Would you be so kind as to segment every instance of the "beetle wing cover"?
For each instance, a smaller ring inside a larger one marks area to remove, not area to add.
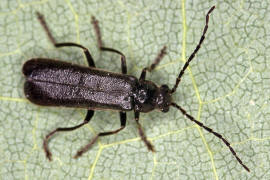
[[[133,107],[133,101],[132,96],[137,80],[135,77],[106,71],[94,68],[85,67],[65,62],[47,59],[37,58],[39,59],[31,59],[24,64],[23,71],[26,77],[26,80],[24,89],[26,97],[32,102],[39,105],[52,106],[59,106],[78,107],[90,109],[104,109],[127,110],[131,110]]]

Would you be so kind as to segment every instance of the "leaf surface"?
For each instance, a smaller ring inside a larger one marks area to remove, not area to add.
[[[2,179],[156,179],[269,179],[270,113],[269,103],[270,85],[270,32],[270,4],[266,1],[258,2],[250,0],[244,1],[239,0],[218,2],[204,0],[198,1],[184,1],[169,0],[165,1],[145,0],[136,1],[128,0],[111,1],[83,0],[62,0],[38,1],[26,0],[14,1],[2,0],[0,6],[0,160],[0,174]],[[207,126],[223,135],[231,144],[241,159],[250,169],[252,173],[247,173],[239,164],[223,142],[191,122],[177,110],[173,108],[166,114],[156,111],[141,115],[140,120],[149,139],[155,146],[157,153],[149,152],[139,137],[134,119],[133,113],[128,113],[127,127],[116,135],[100,138],[94,147],[77,160],[72,158],[80,147],[86,144],[99,132],[117,129],[120,125],[118,112],[97,111],[89,124],[73,132],[59,133],[51,139],[49,146],[53,154],[53,161],[49,162],[45,157],[42,146],[43,140],[47,133],[58,127],[72,127],[83,121],[86,111],[82,109],[41,107],[30,103],[25,97],[23,90],[24,78],[21,72],[22,64],[33,57],[51,58],[86,65],[86,60],[79,48],[65,48],[55,49],[48,39],[37,19],[35,13],[37,11],[43,14],[57,42],[75,42],[89,48],[97,67],[120,73],[120,56],[110,53],[99,52],[93,27],[90,21],[92,15],[99,20],[104,45],[122,51],[127,57],[128,73],[139,77],[142,69],[152,63],[162,47],[167,46],[167,54],[155,70],[146,77],[159,85],[166,84],[173,88],[176,78],[185,61],[199,42],[205,22],[205,15],[212,5],[217,5],[210,17],[209,28],[203,45],[183,77],[179,87],[173,97],[174,101],[183,107],[189,113]]]

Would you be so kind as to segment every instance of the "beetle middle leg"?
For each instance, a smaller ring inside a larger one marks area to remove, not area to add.
[[[84,121],[80,124],[76,126],[64,128],[61,127],[57,128],[53,131],[46,135],[46,136],[43,142],[43,147],[46,154],[46,156],[51,162],[52,158],[52,155],[48,147],[48,142],[51,137],[57,132],[66,131],[72,131],[81,127],[86,124],[90,121],[94,114],[94,111],[93,110],[89,110],[88,109],[87,114]]]
[[[92,15],[92,23],[94,27],[96,34],[98,42],[98,46],[101,51],[108,51],[116,53],[121,55],[121,63],[122,73],[125,74],[127,73],[126,60],[125,56],[120,51],[110,48],[103,47],[101,36],[100,27],[99,29],[98,21]],[[141,138],[144,142],[149,150],[154,152],[155,151],[153,145],[148,141],[146,136],[139,121],[139,112],[135,112],[135,120],[137,124],[139,132],[139,134]],[[145,80],[146,70],[151,71],[153,70],[163,57],[166,53],[166,47],[164,46],[157,58],[155,60],[153,64],[148,68],[144,68],[140,80]],[[124,112],[123,112],[121,113],[126,113]]]
[[[99,49],[102,51],[107,51],[119,54],[121,57],[121,65],[122,73],[125,74],[127,73],[127,71],[126,59],[125,55],[123,53],[117,50],[112,48],[104,47],[102,41],[101,34],[98,22],[94,16],[92,16],[92,18],[91,23],[93,24],[97,38],[98,44]]]
[[[98,133],[87,145],[83,147],[78,151],[74,157],[74,158],[78,158],[79,157],[89,149],[91,148],[91,147],[97,140],[100,136],[105,136],[112,135],[117,133],[123,129],[125,128],[126,124],[126,113],[120,112],[120,120],[121,126],[120,128],[113,131],[103,132]]]
[[[95,67],[95,64],[93,59],[90,53],[87,48],[86,48],[83,46],[82,45],[70,42],[61,43],[57,43],[55,39],[51,33],[43,16],[43,15],[38,12],[36,12],[38,19],[40,22],[40,23],[44,29],[48,37],[51,42],[56,48],[63,47],[73,46],[74,47],[78,47],[82,49],[83,49],[85,55],[89,66],[94,67]]]

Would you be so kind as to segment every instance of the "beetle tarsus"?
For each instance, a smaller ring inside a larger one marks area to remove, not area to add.
[[[165,45],[160,51],[160,52],[156,58],[155,59],[153,63],[148,67],[143,68],[143,70],[142,71],[139,79],[142,81],[144,81],[146,76],[146,71],[149,71],[150,72],[156,68],[156,67],[167,53],[166,51],[167,47]]]
[[[78,151],[74,157],[76,159],[79,157],[84,153],[91,148],[91,147],[97,140],[99,136],[99,135],[100,134],[96,135],[97,136],[93,138],[90,142],[90,143],[83,147],[79,150]]]
[[[134,112],[135,118],[135,120],[137,124],[138,128],[139,134],[142,140],[145,144],[147,147],[149,151],[155,152],[154,146],[152,144],[147,138],[144,132],[140,123],[139,122],[139,118],[140,112],[136,111]]]
[[[52,155],[49,149],[48,148],[47,139],[48,138],[44,139],[43,146],[43,148],[45,152],[46,156],[49,161],[52,161]]]
[[[99,23],[97,19],[96,21],[96,19],[93,15],[91,18],[91,22],[94,27],[97,38],[98,44],[99,49],[101,49],[103,45],[101,44],[103,44],[102,41],[101,34],[99,26]]]
[[[137,122],[138,126],[139,134],[142,140],[145,144],[147,147],[149,151],[155,152],[155,149],[151,142],[149,141],[145,135],[144,131],[143,131],[141,126],[139,122]]]

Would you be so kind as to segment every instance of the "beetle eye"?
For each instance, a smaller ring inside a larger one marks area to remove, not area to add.
[[[142,104],[146,99],[146,92],[144,90],[140,90],[139,93],[138,99]]]
[[[164,84],[163,85],[162,84],[160,88],[163,92],[168,93],[170,91],[168,86]]]

